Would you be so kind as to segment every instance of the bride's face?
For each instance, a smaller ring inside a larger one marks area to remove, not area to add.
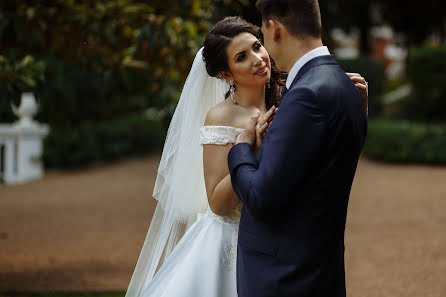
[[[244,32],[233,38],[227,49],[228,62],[230,73],[225,75],[228,78],[233,80],[237,85],[256,86],[264,86],[269,81],[271,74],[271,67],[269,55],[268,53],[262,44],[255,36],[250,33]]]

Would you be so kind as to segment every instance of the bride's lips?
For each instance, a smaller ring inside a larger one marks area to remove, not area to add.
[[[265,76],[263,75],[267,74],[268,69],[267,66],[268,65],[265,65],[261,67],[260,66],[259,70],[258,70],[253,74],[260,76]]]

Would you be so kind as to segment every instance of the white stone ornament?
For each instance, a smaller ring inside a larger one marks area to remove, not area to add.
[[[49,125],[43,125],[36,122],[31,118],[37,113],[38,107],[33,93],[23,93],[21,99],[20,107],[12,106],[14,113],[19,117],[18,121],[12,124],[0,124],[0,179],[7,184],[13,184],[26,182],[43,176],[43,168],[41,160],[43,149],[42,138],[49,133]]]
[[[37,113],[38,107],[33,93],[23,93],[21,99],[21,103],[19,107],[18,108],[12,104],[11,105],[12,109],[14,113],[20,120],[19,125],[23,127],[29,127],[35,125],[32,120],[32,117]]]

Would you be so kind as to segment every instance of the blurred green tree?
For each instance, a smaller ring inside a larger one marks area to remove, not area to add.
[[[347,31],[354,27],[358,28],[360,32],[360,50],[362,55],[366,55],[370,52],[370,48],[368,38],[371,25],[370,11],[372,0],[353,1],[351,0],[339,0],[335,1],[325,0],[319,0],[322,20],[324,43],[331,45],[331,40],[329,34],[332,28],[338,27]]]
[[[1,54],[10,59],[20,59],[26,55],[31,54],[47,63],[47,82],[36,92],[41,104],[40,119],[50,124],[66,126],[77,124],[85,120],[105,120],[150,106],[163,107],[170,103],[174,104],[178,98],[179,90],[187,74],[194,55],[200,46],[213,21],[213,6],[210,0],[163,1],[109,0],[59,0],[45,1],[13,0],[0,2],[0,42]],[[64,116],[58,117],[58,112]]]
[[[116,158],[159,147],[159,142],[150,135],[163,135],[165,131],[158,119],[149,120],[142,114],[146,108],[155,106],[159,109],[172,111],[179,97],[180,90],[195,55],[213,22],[213,2],[208,0],[161,1],[123,0],[9,0],[0,2],[0,54],[7,63],[2,63],[0,73],[5,80],[0,83],[0,122],[10,122],[14,120],[10,106],[12,102],[17,103],[20,93],[33,87],[41,109],[36,119],[51,125],[51,133],[45,142],[44,159],[46,166],[68,166],[65,160],[73,157],[72,166]],[[35,70],[42,70],[44,65],[45,84],[39,83],[40,73],[26,70],[30,67],[38,66]],[[164,123],[168,123],[171,112],[159,114],[166,114]],[[19,68],[21,61],[26,61],[27,69]],[[89,147],[91,139],[101,146]],[[29,55],[35,57],[35,63],[29,63]],[[18,74],[17,79],[12,79],[11,70]],[[86,127],[88,134],[77,133]],[[74,157],[84,154],[82,160]],[[114,136],[101,137],[102,133]],[[7,89],[15,89],[15,94]]]
[[[421,2],[398,0],[389,1],[381,0],[379,2],[382,8],[383,18],[391,24],[396,31],[404,33],[407,38],[407,44],[409,47],[422,45],[426,40],[426,38],[429,34],[434,33],[438,35],[441,43],[446,42],[446,19],[445,15],[446,5],[446,1],[430,0],[425,0]]]
[[[445,42],[446,19],[444,13],[446,6],[446,2],[435,0],[426,0],[421,3],[402,0],[364,0],[360,1],[346,0],[319,0],[323,24],[325,33],[329,32],[330,28],[339,27],[347,30],[353,27],[357,27],[360,31],[360,46],[362,55],[370,52],[369,35],[371,26],[388,23],[398,32],[403,33],[406,38],[407,45],[411,47],[423,44],[430,33],[436,33],[440,36],[441,42]],[[324,36],[328,39],[330,36]]]

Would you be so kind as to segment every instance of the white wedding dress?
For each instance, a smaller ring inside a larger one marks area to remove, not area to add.
[[[156,273],[153,279],[143,286],[140,297],[237,297],[236,286],[236,259],[238,230],[240,215],[241,203],[230,216],[222,217],[215,215],[209,208],[187,231]],[[200,145],[207,144],[224,145],[235,142],[243,129],[225,126],[205,126],[201,128]]]

